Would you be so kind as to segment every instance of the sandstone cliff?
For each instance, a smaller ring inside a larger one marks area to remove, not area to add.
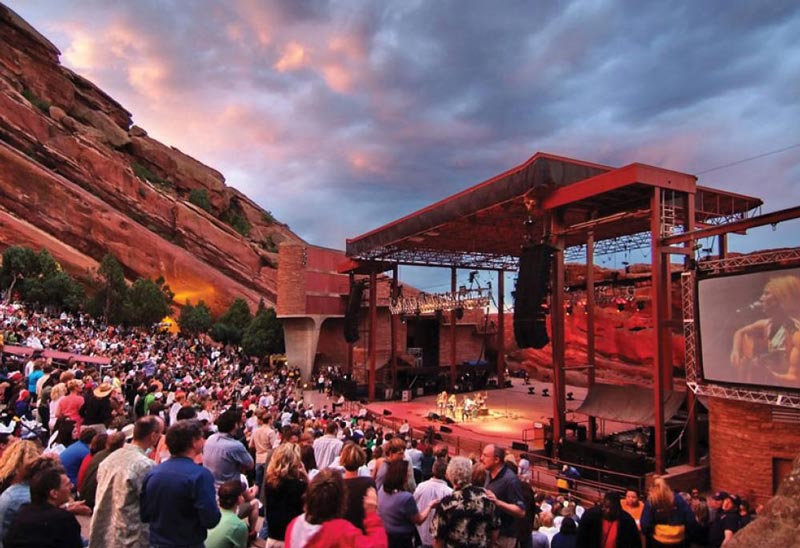
[[[236,297],[244,297],[253,307],[261,297],[273,305],[276,298],[277,245],[284,241],[300,242],[300,238],[237,190],[225,185],[224,175],[179,151],[149,138],[146,131],[132,124],[131,114],[88,80],[60,65],[58,49],[11,10],[0,3],[0,247],[16,244],[49,249],[67,271],[88,282],[101,257],[109,251],[119,259],[129,277],[163,275],[176,294],[176,304],[203,299],[217,312],[223,309]]]

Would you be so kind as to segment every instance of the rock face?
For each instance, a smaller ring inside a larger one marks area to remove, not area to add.
[[[243,297],[254,307],[262,297],[269,305],[276,302],[277,244],[303,241],[239,191],[226,186],[220,173],[176,149],[149,138],[145,129],[132,125],[131,114],[91,82],[60,65],[58,49],[11,10],[0,4],[0,229],[0,247],[21,243],[36,248],[47,247],[69,272],[88,282],[101,257],[110,251],[122,263],[129,278],[164,276],[176,295],[176,304],[203,299],[218,313],[236,297]]]
[[[775,496],[766,503],[756,519],[734,535],[730,542],[726,546],[733,548],[747,548],[755,546],[797,548],[800,544],[800,456],[794,460],[792,472],[782,482]]]

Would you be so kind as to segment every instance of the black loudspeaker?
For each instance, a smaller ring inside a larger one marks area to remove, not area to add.
[[[429,420],[433,420],[435,421],[440,419],[440,417],[437,413],[433,412],[429,412],[427,416],[428,421]]]
[[[587,427],[584,425],[579,425],[576,430],[577,437],[577,441],[580,442],[586,442],[587,438]]]
[[[514,450],[527,451],[529,450],[528,445],[527,443],[512,441],[512,449]]]
[[[365,282],[359,281],[351,284],[349,297],[345,314],[344,323],[344,337],[346,342],[353,343],[359,340],[359,313],[361,308],[361,304],[365,287]]]
[[[434,439],[436,440],[443,441],[441,434],[437,433],[434,434]]]
[[[392,415],[392,412],[390,410],[384,409],[383,411],[383,415],[386,416]]]
[[[448,417],[444,417],[446,418],[444,419],[447,424],[454,424],[456,421],[452,418]]]
[[[443,425],[439,427],[440,432],[447,433],[452,433],[452,429],[450,427]]]
[[[514,329],[515,339],[519,348],[530,348],[541,349],[549,343],[549,337],[547,333],[544,304],[550,289],[551,268],[554,248],[545,244],[524,247],[519,262],[519,269],[517,283],[515,291],[514,316]]]

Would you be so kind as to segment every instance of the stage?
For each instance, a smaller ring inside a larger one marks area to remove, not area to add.
[[[437,395],[418,397],[409,402],[392,401],[367,403],[366,407],[374,415],[384,417],[396,430],[404,419],[408,421],[414,437],[419,438],[430,425],[438,433],[444,425],[445,432],[463,440],[474,440],[481,444],[498,443],[510,448],[513,442],[523,442],[527,437],[530,450],[543,448],[544,428],[534,428],[538,425],[545,426],[553,415],[553,396],[541,396],[544,390],[552,391],[552,384],[533,380],[528,385],[520,378],[511,378],[512,386],[504,389],[492,389],[485,391],[458,393],[457,397],[460,403],[466,395],[473,399],[480,393],[486,396],[486,404],[489,414],[462,422],[460,410],[455,413],[457,418],[454,422],[428,419],[431,413],[440,414],[437,405]],[[566,392],[572,392],[574,400],[567,402],[567,421],[585,423],[586,416],[572,413],[583,403],[587,388],[568,386]],[[631,425],[601,420],[599,424],[600,434],[629,429]],[[533,394],[529,393],[533,387]]]

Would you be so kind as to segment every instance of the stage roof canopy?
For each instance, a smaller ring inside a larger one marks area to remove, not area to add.
[[[622,386],[598,383],[590,387],[584,402],[575,412],[608,420],[645,426],[655,426],[653,389],[634,386]],[[664,421],[669,420],[677,413],[685,398],[685,392],[666,391],[664,395]]]
[[[685,193],[694,194],[697,227],[743,219],[762,204],[761,199],[698,186],[696,176],[637,163],[617,168],[541,153],[537,153],[523,164],[434,204],[355,238],[347,240],[347,256],[356,261],[386,265],[390,263],[492,269],[515,269],[522,245],[528,241],[541,241],[546,231],[543,212],[558,209],[563,213],[563,234],[567,249],[585,244],[587,231],[591,229],[598,245],[597,254],[603,253],[602,243],[648,233],[650,229],[649,207],[653,187],[665,189],[664,200],[676,218],[680,219],[685,207]],[[624,243],[625,249],[644,247],[640,237],[639,246],[632,242]],[[612,245],[604,252],[622,251]]]

